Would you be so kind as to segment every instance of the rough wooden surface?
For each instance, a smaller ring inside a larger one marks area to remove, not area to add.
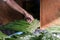
[[[43,27],[44,28],[49,26],[50,25],[55,24],[59,24],[60,17],[59,19],[60,15],[60,0],[41,0],[40,3],[40,15],[41,23],[41,27]],[[55,21],[54,22],[54,20],[55,20]]]

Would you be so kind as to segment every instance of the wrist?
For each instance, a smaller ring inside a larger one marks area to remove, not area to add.
[[[28,12],[24,11],[23,15],[26,17],[28,14]]]

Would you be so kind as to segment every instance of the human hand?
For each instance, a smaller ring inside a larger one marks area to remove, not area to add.
[[[31,23],[34,19],[32,15],[28,13],[27,14],[26,12],[25,17],[27,21],[27,22]]]

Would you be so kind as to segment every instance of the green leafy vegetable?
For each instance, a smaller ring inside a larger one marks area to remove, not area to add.
[[[4,29],[11,30],[19,31],[26,32],[31,32],[31,33],[35,31],[36,28],[37,30],[37,27],[40,27],[39,21],[36,19],[31,23],[29,23],[24,20],[17,20],[13,22],[11,22],[3,26],[3,28],[1,28],[0,29],[1,30],[4,28]]]
[[[4,39],[4,38],[8,36],[6,35],[0,31],[0,40]]]
[[[20,31],[25,32],[23,34],[19,35],[15,34],[17,35],[7,36],[1,32],[0,33],[1,37],[0,35],[0,40],[60,40],[60,37],[57,36],[56,33],[59,34],[60,32],[60,27],[58,26],[49,27],[45,30],[48,32],[43,32],[43,31],[38,34],[40,35],[36,34],[36,35],[32,33],[39,27],[40,27],[39,21],[35,19],[32,23],[29,23],[24,20],[17,20],[13,22],[11,22],[7,24],[2,27],[0,27],[0,30],[6,30],[4,29],[11,30]],[[53,35],[53,33],[54,33],[54,34]],[[37,37],[37,35],[38,35],[38,36]]]
[[[51,26],[46,29],[46,30],[51,33],[55,32],[56,33],[60,33],[60,26],[58,25],[53,25]]]

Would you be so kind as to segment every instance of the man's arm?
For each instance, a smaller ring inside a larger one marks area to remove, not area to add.
[[[19,5],[13,0],[7,0],[6,2],[9,6],[22,14],[25,14],[23,13],[28,11],[26,11]]]
[[[6,3],[12,8],[24,15],[26,19],[28,22],[32,22],[34,19],[32,15],[31,15],[19,5],[13,0],[5,0]]]

